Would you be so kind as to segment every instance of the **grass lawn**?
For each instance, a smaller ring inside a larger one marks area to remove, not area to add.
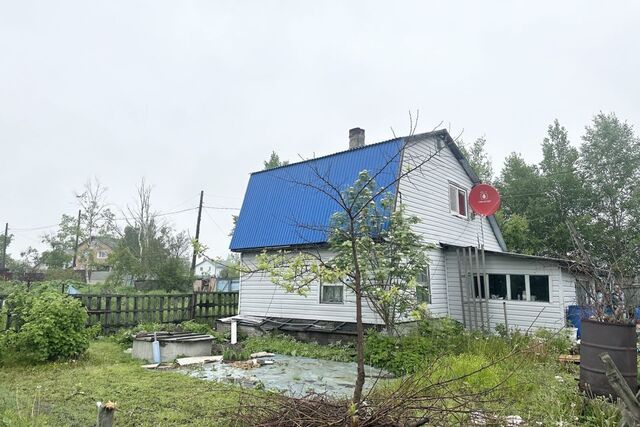
[[[219,410],[237,403],[239,387],[194,379],[175,372],[148,371],[140,367],[141,363],[123,352],[121,346],[110,340],[100,340],[92,343],[86,356],[80,362],[54,363],[25,367],[0,367],[0,426],[28,426],[41,425],[64,426],[82,426],[95,425],[96,415],[96,402],[111,400],[117,402],[116,424],[133,426],[160,425],[228,425],[231,421],[220,417]]]

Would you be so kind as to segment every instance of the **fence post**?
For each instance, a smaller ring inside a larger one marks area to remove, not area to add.
[[[195,319],[196,310],[197,294],[196,292],[193,292],[191,296],[190,303],[190,319],[193,320]]]
[[[123,315],[121,302],[122,304],[122,297],[118,295],[116,298],[116,310],[114,324],[117,327],[123,326],[122,323]]]
[[[105,299],[105,309],[103,322],[104,326],[105,333],[108,333],[110,329],[111,300],[111,296],[106,296]]]

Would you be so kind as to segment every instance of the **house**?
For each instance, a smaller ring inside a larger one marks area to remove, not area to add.
[[[408,214],[418,216],[421,221],[414,229],[435,247],[429,252],[430,266],[419,281],[424,290],[420,295],[433,315],[450,316],[471,328],[489,327],[493,330],[499,323],[523,330],[543,328],[559,329],[565,325],[565,307],[576,300],[575,281],[566,261],[518,254],[508,252],[495,217],[474,216],[468,205],[468,192],[480,181],[447,131],[441,130],[365,145],[363,129],[351,129],[349,150],[251,174],[230,249],[241,254],[242,264],[256,264],[256,256],[264,250],[313,248],[324,257],[331,256],[325,231],[331,215],[339,209],[337,203],[309,184],[323,176],[333,187],[346,188],[352,185],[361,171],[366,170],[376,177],[377,184],[395,195],[396,205],[402,202]],[[313,284],[307,296],[288,293],[270,281],[268,273],[241,274],[240,286],[239,317],[260,323],[267,321],[313,325],[325,322],[347,326],[355,322],[355,299],[353,293],[341,284]],[[382,321],[373,309],[363,303],[363,321],[370,325],[382,325]],[[422,165],[414,174],[398,179],[401,171]]]
[[[193,286],[193,290],[197,292],[217,291],[218,292],[235,292],[239,290],[239,280],[236,278],[229,279],[223,275],[226,265],[206,257],[196,264],[194,272],[195,278]]]
[[[73,269],[77,271],[86,271],[89,258],[91,259],[92,270],[88,282],[92,284],[104,282],[111,273],[112,267],[107,260],[109,256],[117,246],[117,240],[110,237],[98,236],[81,242],[78,246],[76,261]]]
[[[217,277],[219,273],[224,267],[222,264],[211,259],[207,258],[203,258],[200,262],[195,265],[195,269],[194,273],[197,278],[202,278]]]

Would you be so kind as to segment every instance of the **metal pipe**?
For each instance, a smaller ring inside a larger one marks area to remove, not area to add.
[[[504,320],[507,337],[509,336],[509,328],[508,323],[507,312],[506,301],[503,301],[503,306]]]
[[[490,295],[489,294],[489,287],[488,276],[486,272],[486,263],[485,256],[484,243],[481,248],[482,260],[482,268],[485,291],[485,304],[486,308],[487,326],[487,330],[490,331],[491,329],[490,319],[489,302]]]
[[[479,306],[481,324],[481,328],[484,332],[485,328],[483,308],[482,293],[482,289],[480,279],[480,267],[479,260],[478,249],[476,246],[475,251],[475,259],[476,273],[475,278],[476,276],[476,286],[479,299],[480,297]]]
[[[469,264],[469,270],[467,273],[467,286],[470,291],[470,300],[473,305],[473,317],[474,329],[478,329],[478,325],[477,306],[473,282],[473,267],[471,247],[467,248],[468,252]]]
[[[459,280],[460,290],[460,294],[462,314],[463,322],[464,327],[467,328],[466,312],[465,300],[464,296],[463,283],[460,256],[460,250],[456,249],[458,269]]]

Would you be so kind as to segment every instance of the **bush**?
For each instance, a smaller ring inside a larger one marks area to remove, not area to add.
[[[87,314],[80,301],[59,293],[51,292],[33,296],[20,292],[11,295],[7,302],[8,310],[12,317],[11,330],[4,333],[2,345],[6,347],[5,358],[19,358],[27,361],[40,362],[75,358],[83,354],[88,349],[90,332],[85,326]]]
[[[398,375],[414,373],[422,369],[429,358],[447,354],[458,354],[465,350],[465,344],[469,337],[460,323],[450,319],[426,319],[419,322],[416,329],[407,335],[399,336],[391,336],[376,332],[371,332],[367,335],[365,345],[365,360],[373,366],[385,369]]]

